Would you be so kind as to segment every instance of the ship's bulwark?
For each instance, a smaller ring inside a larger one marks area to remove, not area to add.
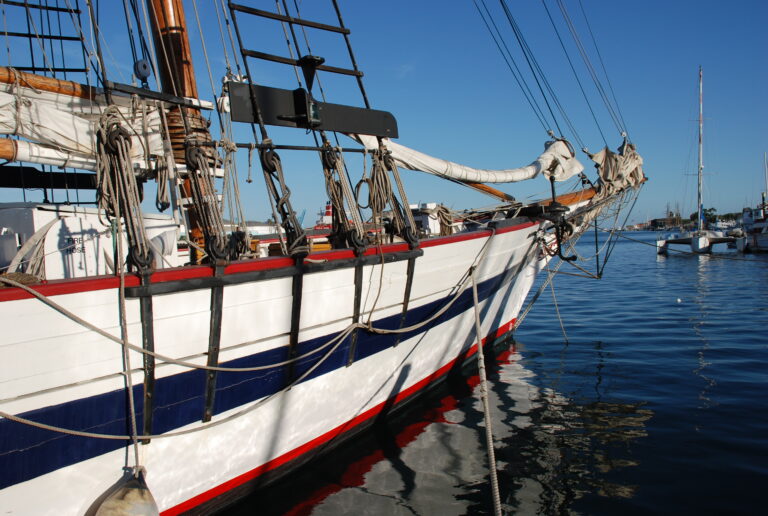
[[[20,423],[2,419],[0,423],[0,450],[5,466],[0,472],[0,488],[22,482],[56,469],[76,463],[124,446],[121,441],[71,436],[37,428],[30,428],[24,432],[15,432],[10,428]],[[125,418],[127,399],[126,391],[114,391],[103,394],[25,413],[20,416],[40,423],[95,433],[122,435],[130,435],[129,421]],[[155,424],[153,432],[157,434],[168,432],[199,420],[203,410],[204,400],[205,370],[195,370],[157,380],[155,394]],[[256,372],[219,372],[216,394],[215,413],[219,414],[277,392],[289,383],[285,367],[274,367]],[[471,308],[472,292],[466,290],[449,310],[424,329],[398,335],[378,335],[359,330],[355,352],[355,361],[371,357],[392,346],[398,338],[404,340],[424,334],[432,327],[454,317]],[[263,366],[288,360],[288,347],[282,347],[221,364],[225,367],[242,368]],[[307,381],[346,366],[350,350],[351,336],[303,380]],[[408,311],[404,326],[409,326],[427,318],[445,304],[445,298]],[[479,284],[478,293],[482,302],[500,286],[503,274]],[[338,335],[334,334],[299,343],[298,355],[309,353]],[[295,368],[295,376],[300,376],[325,356],[320,352],[298,362]],[[373,322],[378,329],[398,329],[402,316],[395,315]],[[134,400],[139,421],[142,416],[143,385],[135,385]]]
[[[331,353],[324,349],[296,364],[294,379],[322,361],[299,385],[237,420],[184,436],[154,439],[141,447],[148,483],[162,510],[180,511],[199,504],[260,473],[259,466],[295,459],[334,429],[350,429],[386,401],[415,386],[426,387],[440,369],[465,353],[475,341],[471,289],[463,292],[449,310],[427,326],[404,335],[387,335],[378,335],[358,330],[354,361],[349,367],[350,338]],[[79,480],[78,487],[61,494],[69,499],[66,506],[83,510],[117,478],[126,463],[125,442],[69,436],[23,426],[4,419],[1,423],[3,506],[30,509],[30,493]],[[418,259],[411,306],[404,323],[395,299],[402,301],[404,277],[395,264],[386,264],[382,295],[382,317],[372,322],[375,327],[393,329],[422,322],[441,308],[451,298],[451,288],[476,257],[490,232],[481,232],[469,240],[446,238],[445,244],[424,248],[425,256]],[[487,259],[481,265],[479,291],[483,313],[483,332],[491,333],[515,318],[542,260],[531,239],[537,227],[527,225],[492,237]],[[125,390],[113,390],[17,413],[33,420],[67,428],[107,434],[128,435]],[[205,377],[203,370],[186,371],[157,378],[153,433],[158,434],[197,425],[203,413]],[[272,368],[254,372],[220,372],[218,378],[214,410],[220,419],[250,403],[283,389],[289,382],[284,368]],[[285,344],[223,362],[225,367],[251,367],[271,364],[288,358]],[[302,355],[325,344],[338,332],[321,335],[316,334],[300,343],[297,354]],[[366,265],[365,282],[378,282],[379,267]],[[139,412],[143,396],[141,384],[133,389]],[[308,304],[321,303],[323,298],[316,292],[307,297]],[[376,290],[370,292],[365,306],[370,310]],[[225,288],[256,288],[260,283]],[[21,302],[42,304],[32,299]]]

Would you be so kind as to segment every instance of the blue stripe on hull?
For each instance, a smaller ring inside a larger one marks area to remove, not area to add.
[[[79,437],[31,427],[3,419],[0,423],[0,488],[4,488],[123,447],[125,441]],[[24,413],[19,416],[35,421],[70,429],[104,434],[131,435],[127,415],[128,402],[125,389],[114,391]],[[193,370],[156,380],[153,434],[161,434],[200,420],[204,406],[205,371]],[[277,367],[255,372],[222,372],[218,374],[215,402],[215,414],[233,409],[281,390],[288,382],[286,367]],[[358,331],[355,360],[360,360],[376,354],[394,345],[399,335],[381,335]],[[253,367],[287,360],[287,346],[222,363],[227,367]],[[459,315],[472,306],[472,293],[468,288],[448,311],[427,327],[400,336],[401,341],[426,332],[432,327]],[[348,337],[304,382],[346,366],[350,341]],[[409,310],[403,326],[410,326],[426,319],[442,307],[447,297]],[[478,284],[478,294],[481,301],[489,297],[514,276],[509,271]],[[303,374],[326,354],[322,351],[295,364],[295,377]],[[334,334],[298,343],[298,355],[304,354],[327,342]],[[402,315],[398,314],[376,321],[376,327],[391,329],[400,327]],[[143,384],[133,387],[138,420],[141,426],[143,395]]]

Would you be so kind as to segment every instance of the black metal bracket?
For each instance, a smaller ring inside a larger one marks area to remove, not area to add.
[[[23,188],[95,190],[97,187],[96,174],[79,172],[74,173],[60,172],[46,172],[30,166],[20,166],[5,164],[0,166],[0,188]]]
[[[209,335],[207,366],[211,367],[218,367],[221,335],[221,327],[223,312],[223,285],[212,287],[211,292]],[[207,370],[206,375],[205,402],[202,422],[207,422],[211,420],[214,408],[215,394],[217,375],[217,371]],[[222,277],[225,268],[221,263],[215,266],[215,277]]]
[[[299,336],[301,317],[301,307],[303,295],[304,263],[304,256],[298,254],[295,258],[295,265],[298,273],[293,276],[292,285],[292,302],[288,354],[289,363],[286,368],[286,380],[285,385],[287,389],[294,380],[296,366],[293,361],[297,355],[297,348],[299,340]]]
[[[548,210],[553,219],[552,219],[555,226],[555,233],[557,244],[557,253],[561,260],[566,261],[574,261],[578,258],[574,255],[566,257],[562,252],[562,244],[564,237],[564,229],[567,223],[565,217],[565,213],[570,212],[570,208],[556,201],[555,182],[554,176],[550,176],[550,181],[552,197],[552,202],[548,205]]]
[[[108,80],[104,82],[106,89],[132,95],[136,95],[142,98],[157,100],[176,105],[205,110],[211,110],[212,107],[190,99],[134,86],[115,82]]]
[[[413,257],[408,260],[406,281],[404,293],[402,314],[399,327],[401,330],[406,320],[410,299],[415,268],[416,257]],[[401,333],[395,341],[395,347],[399,344],[403,335]]]
[[[358,259],[354,271],[354,284],[355,290],[353,302],[353,323],[358,323],[360,318],[362,297],[363,262],[364,261]],[[353,364],[356,356],[358,334],[358,330],[356,328],[350,336],[350,342],[347,359],[347,367]]]
[[[152,429],[154,402],[155,378],[155,357],[146,353],[143,356],[144,382],[143,417],[143,435],[152,435]],[[142,334],[142,346],[145,351],[155,352],[154,340],[153,305],[151,296],[146,296],[139,299]],[[148,286],[150,283],[150,275],[149,270],[144,270],[141,275],[141,282],[142,286]],[[150,439],[143,439],[142,444],[149,444]]]
[[[237,122],[258,123],[254,102],[257,104],[263,123],[267,125],[313,129],[396,138],[398,137],[397,121],[390,112],[316,101],[312,98],[308,91],[302,88],[290,90],[243,83],[231,82],[229,86],[232,120]]]

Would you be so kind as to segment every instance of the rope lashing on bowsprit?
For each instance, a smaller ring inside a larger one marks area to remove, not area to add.
[[[480,381],[480,396],[483,407],[485,427],[486,445],[489,464],[489,469],[494,507],[494,511],[497,516],[502,516],[501,505],[499,492],[492,425],[492,420],[490,412],[490,406],[488,398],[487,379],[485,367],[485,359],[483,347],[479,303],[477,289],[477,281],[475,276],[476,268],[472,267],[469,274],[471,278],[474,310],[475,326],[475,330],[477,341],[477,358]]]
[[[107,216],[110,222],[121,215],[124,221],[129,247],[128,253],[130,262],[140,270],[146,270],[151,263],[150,248],[146,234],[141,207],[141,193],[133,169],[131,159],[131,137],[128,131],[121,126],[122,115],[116,106],[108,106],[100,117],[97,130],[97,162],[96,173],[98,206]]]
[[[326,343],[311,351],[284,361],[262,366],[237,368],[201,365],[182,360],[178,360],[132,344],[128,340],[117,337],[83,319],[39,292],[4,275],[0,275],[0,282],[23,290],[74,322],[129,350],[150,356],[169,364],[208,371],[241,372],[253,372],[287,365],[305,359],[326,349],[329,349],[316,363],[281,390],[256,402],[252,405],[225,418],[212,421],[190,429],[156,435],[123,435],[101,434],[69,429],[41,423],[0,411],[0,417],[35,427],[56,432],[85,437],[115,440],[145,440],[183,435],[199,431],[231,421],[248,413],[289,389],[307,377],[336,351],[343,341],[357,329],[361,329],[381,335],[409,333],[420,329],[430,324],[446,313],[456,302],[472,280],[471,272],[483,263],[495,233],[493,229],[490,235],[469,268],[462,276],[451,290],[452,294],[445,305],[425,320],[410,326],[397,329],[375,328],[369,319],[367,324],[359,323],[351,324]]]

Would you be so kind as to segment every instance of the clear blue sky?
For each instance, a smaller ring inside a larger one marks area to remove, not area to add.
[[[768,3],[762,0],[638,1],[582,0],[633,142],[643,157],[648,180],[631,220],[662,216],[667,204],[687,215],[695,209],[697,78],[699,64],[704,67],[705,157],[705,207],[714,207],[720,213],[738,211],[757,202],[763,186],[763,152],[768,151],[768,30]],[[508,168],[528,164],[539,154],[547,137],[499,54],[471,0],[393,0],[386,2],[339,0],[372,106],[390,111],[398,118],[400,143],[446,159],[481,168]],[[507,2],[573,123],[591,152],[604,145],[574,79],[540,0]],[[324,203],[323,174],[316,156],[284,157],[295,210],[307,209],[307,224]],[[419,172],[403,171],[411,202],[441,201],[455,209],[492,204],[492,199]],[[101,19],[109,42],[108,65],[112,79],[130,83],[130,61],[121,2],[102,2]],[[621,142],[564,27],[555,0],[547,0],[573,58],[611,149]],[[214,80],[217,85],[225,70],[215,13],[210,2],[199,2]],[[241,186],[247,218],[266,219],[270,214],[262,179],[254,166],[254,182]],[[280,25],[273,24],[271,29],[262,23],[246,29],[252,47],[287,56]],[[342,40],[311,33],[312,53],[326,57],[328,65],[347,66]],[[185,1],[202,97],[211,98],[192,2]],[[330,102],[361,104],[352,80],[322,76]],[[297,85],[288,67],[253,66],[254,78],[262,84],[292,88]],[[502,185],[503,189],[521,199],[548,195],[548,183],[542,178],[523,184]],[[599,65],[577,0],[564,0],[595,65]],[[303,17],[331,23],[323,1],[300,2]],[[485,0],[513,50],[516,42],[495,0]],[[295,142],[295,136],[270,128],[275,142]],[[246,152],[239,153],[241,181],[247,173]],[[251,129],[241,126],[236,139],[247,142]],[[349,162],[353,178],[360,175],[360,164]],[[274,2],[264,2],[260,7],[274,10]],[[590,162],[580,153],[579,157],[589,170]],[[323,15],[313,12],[322,3]]]
[[[768,30],[768,1],[734,0],[616,2],[607,0],[582,0],[632,138],[644,158],[648,181],[635,210],[635,220],[662,215],[667,203],[687,214],[694,210],[696,194],[696,163],[697,74],[699,64],[704,68],[704,127],[705,206],[714,206],[720,212],[739,211],[746,203],[755,204],[763,187],[763,152],[768,151]],[[389,2],[382,12],[363,2],[347,2],[350,27],[367,27],[353,35],[376,104],[397,113],[401,128],[401,142],[447,158],[482,167],[506,167],[529,162],[537,153],[546,138],[490,39],[471,0],[440,2]],[[602,144],[540,1],[507,2],[590,151],[599,149]],[[621,142],[585,73],[580,73],[611,147]],[[577,2],[565,2],[586,46],[589,42]],[[540,191],[547,185],[538,184],[534,190],[509,184],[510,193]],[[364,22],[373,18],[378,21],[369,29]],[[546,2],[555,15],[556,2]],[[458,206],[461,197],[451,197]],[[509,31],[508,43],[515,43]]]

